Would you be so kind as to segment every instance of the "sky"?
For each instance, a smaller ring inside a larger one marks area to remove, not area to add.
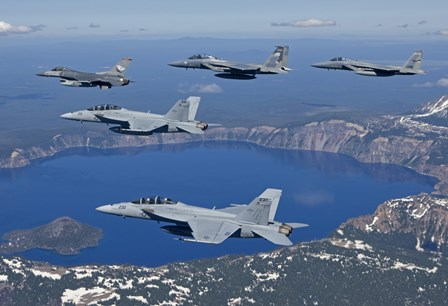
[[[87,1],[33,0],[2,0],[0,6],[0,35],[5,36],[62,37],[73,36],[93,36],[104,35],[164,38],[176,38],[188,36],[199,37],[238,38],[246,37],[257,38],[307,38],[311,37],[322,38],[347,36],[352,37],[388,37],[409,38],[426,36],[431,37],[448,37],[448,22],[445,15],[448,10],[448,1],[444,0],[419,1],[361,0],[328,0],[312,1],[286,0],[279,2],[261,0],[225,1],[193,0],[189,1],[179,0],[158,1],[142,0],[134,0],[129,2],[104,0]]]

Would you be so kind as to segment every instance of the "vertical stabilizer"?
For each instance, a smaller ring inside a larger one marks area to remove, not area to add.
[[[281,190],[271,189],[266,189],[260,196],[256,198],[241,211],[236,217],[237,220],[253,223],[261,225],[267,225],[271,219],[271,215],[275,215],[275,214],[281,194]],[[274,208],[272,208],[274,204]]]
[[[118,62],[108,71],[105,73],[113,75],[119,75],[124,76],[127,69],[132,60],[132,59],[128,57],[124,57]]]
[[[271,68],[282,69],[287,68],[288,63],[288,59],[289,47],[287,46],[276,46],[276,48],[264,64],[265,67]]]
[[[194,121],[199,105],[201,97],[192,96],[185,100],[178,100],[175,105],[171,108],[165,116],[165,119],[172,120],[177,120],[181,122],[185,122]]]
[[[422,50],[417,50],[419,51],[415,51],[412,55],[404,64],[401,70],[401,71],[408,72],[412,72],[419,73],[422,64],[422,60],[423,52]]]

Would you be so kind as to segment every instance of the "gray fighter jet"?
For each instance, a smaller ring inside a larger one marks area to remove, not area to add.
[[[185,237],[178,240],[205,243],[218,244],[230,237],[249,238],[264,238],[275,244],[288,246],[293,244],[288,237],[295,228],[305,227],[309,225],[298,223],[283,223],[274,221],[274,219],[281,195],[281,190],[268,188],[248,205],[242,204],[233,204],[229,207],[221,209],[210,209],[189,205],[160,196],[150,196],[141,198],[131,202],[124,202],[97,207],[96,210],[105,213],[126,217],[130,217],[173,223],[174,225],[161,226],[161,229],[169,233]]]
[[[119,61],[116,65],[108,71],[92,73],[88,72],[82,72],[59,66],[52,69],[52,70],[36,74],[37,76],[52,77],[56,77],[60,78],[60,84],[65,86],[76,87],[94,87],[98,86],[102,89],[107,89],[113,86],[124,86],[129,84],[131,81],[125,78],[125,72],[132,59],[127,57],[125,57]]]
[[[365,76],[376,76],[383,77],[397,75],[407,75],[424,74],[425,72],[421,70],[423,50],[419,50],[414,52],[410,58],[405,62],[403,66],[386,66],[363,62],[342,57],[338,57],[334,58],[329,61],[316,63],[311,65],[313,67],[326,69],[343,70],[349,70],[354,72],[357,74]]]
[[[104,104],[95,106],[90,108],[61,115],[62,118],[84,122],[95,122],[116,125],[108,129],[114,132],[125,134],[138,135],[150,135],[154,133],[161,133],[184,132],[195,134],[203,134],[209,125],[203,122],[197,121],[195,119],[199,104],[201,98],[192,96],[185,100],[178,100],[166,115],[161,115],[136,111],[128,110],[112,104]]]
[[[277,46],[275,50],[264,64],[244,64],[225,60],[209,55],[202,54],[194,55],[185,60],[176,61],[169,63],[170,66],[190,69],[209,69],[218,72],[215,76],[228,79],[255,79],[257,74],[273,74],[286,73],[292,69],[287,68],[289,47],[287,46]]]

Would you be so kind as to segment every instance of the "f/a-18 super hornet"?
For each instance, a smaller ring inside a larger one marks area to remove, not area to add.
[[[154,133],[161,133],[184,132],[195,134],[203,134],[208,127],[208,124],[194,120],[199,106],[200,98],[192,96],[185,100],[178,100],[174,106],[164,115],[154,114],[143,112],[129,110],[112,104],[101,104],[87,109],[63,114],[61,117],[65,119],[89,122],[106,123],[114,126],[109,128],[111,131],[124,134],[139,135],[150,135]]]
[[[387,66],[374,64],[350,59],[343,57],[338,57],[334,58],[329,61],[312,64],[311,66],[318,68],[338,70],[349,70],[354,72],[357,74],[365,76],[376,76],[383,77],[397,75],[407,75],[424,74],[425,72],[421,70],[423,50],[419,50],[414,52],[410,58],[405,62],[403,66]]]
[[[70,69],[70,68],[60,66],[56,67],[49,71],[38,73],[37,76],[52,77],[56,77],[60,78],[60,84],[65,86],[76,87],[94,87],[98,86],[102,89],[107,89],[113,86],[124,86],[129,84],[130,80],[126,79],[125,74],[127,68],[132,60],[131,58],[126,57],[122,59],[108,71],[100,72],[82,72]]]
[[[169,233],[185,237],[178,240],[205,243],[218,244],[230,237],[247,238],[255,238],[262,237],[275,244],[288,246],[293,244],[289,238],[294,228],[309,226],[301,223],[282,223],[274,220],[276,212],[282,192],[281,190],[269,188],[247,205],[243,204],[233,204],[229,207],[220,209],[209,209],[185,204],[168,198],[157,196],[144,197],[131,202],[125,202],[100,206],[96,210],[105,213],[126,217],[130,217],[173,223],[160,228]]]
[[[287,46],[277,46],[276,48],[264,64],[249,64],[239,63],[218,58],[211,55],[202,54],[194,55],[185,60],[176,61],[169,63],[170,66],[190,69],[208,69],[218,73],[215,76],[228,79],[255,79],[257,74],[275,74],[286,73],[292,69],[287,68],[289,47]]]

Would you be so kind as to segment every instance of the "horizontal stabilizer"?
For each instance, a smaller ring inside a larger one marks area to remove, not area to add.
[[[186,132],[193,134],[200,134],[200,135],[204,134],[204,131],[196,126],[196,123],[178,122],[174,124],[176,127],[185,131]]]
[[[301,228],[310,226],[308,224],[300,223],[285,223],[288,225],[292,227],[293,228]]]
[[[293,245],[293,244],[289,238],[285,235],[277,232],[272,231],[256,230],[252,230],[253,232],[262,237],[273,243],[278,245],[289,246]]]

